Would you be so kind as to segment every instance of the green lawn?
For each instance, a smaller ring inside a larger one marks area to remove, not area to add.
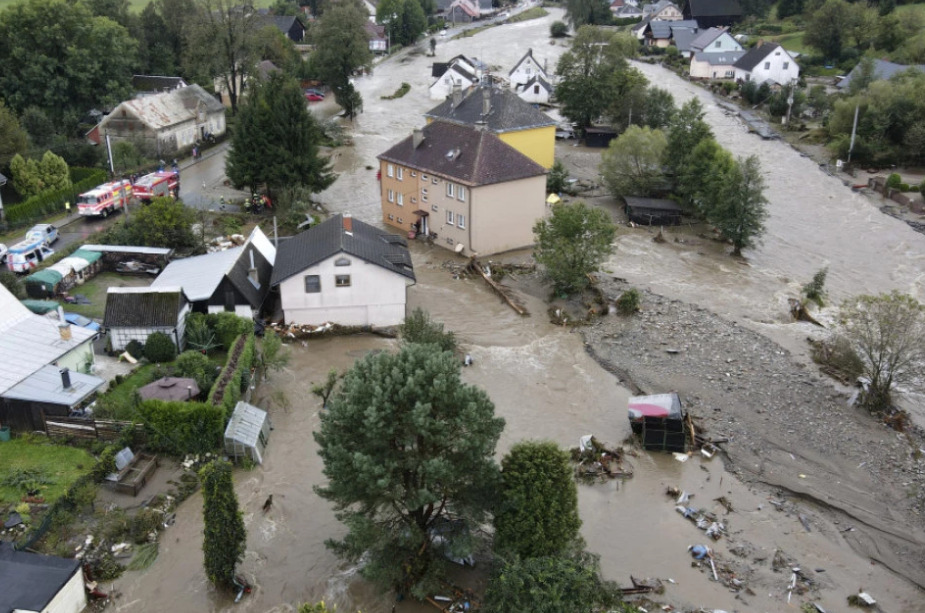
[[[142,287],[150,285],[154,277],[146,276],[123,275],[105,271],[81,285],[74,286],[69,292],[71,295],[82,294],[92,303],[87,305],[61,303],[68,312],[74,312],[101,321],[104,315],[107,291],[108,287]]]
[[[773,40],[789,51],[797,52],[803,54],[807,54],[812,52],[811,48],[804,45],[803,41],[804,33],[799,31],[772,37],[764,37],[769,40]]]
[[[6,442],[0,442],[0,483],[16,469],[29,469],[38,470],[44,478],[52,482],[40,487],[42,497],[50,504],[59,498],[77,478],[89,472],[95,461],[91,454],[85,450],[66,446],[40,442],[36,443],[20,439],[16,439]],[[0,484],[0,504],[19,502],[25,491]]]

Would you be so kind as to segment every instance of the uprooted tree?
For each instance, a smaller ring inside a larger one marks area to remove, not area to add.
[[[349,529],[346,537],[325,543],[342,557],[354,561],[364,556],[363,575],[385,588],[420,597],[431,592],[445,572],[445,557],[466,558],[474,544],[472,529],[484,522],[497,490],[498,468],[492,456],[505,421],[494,416],[494,406],[483,390],[460,382],[460,362],[451,354],[431,344],[408,343],[395,352],[370,355],[358,361],[346,375],[321,419],[320,431],[314,433],[328,483],[314,490],[333,504],[338,518]]]
[[[865,392],[861,397],[862,404],[871,411],[888,411],[892,406],[892,392],[898,385],[908,389],[919,388],[925,371],[925,306],[910,296],[895,291],[889,294],[881,294],[877,296],[863,295],[848,301],[843,305],[841,333],[847,338],[863,363],[863,375],[868,382]]]

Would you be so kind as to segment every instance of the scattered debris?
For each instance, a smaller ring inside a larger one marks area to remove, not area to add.
[[[584,435],[579,440],[579,446],[570,450],[572,461],[576,463],[576,477],[583,481],[605,480],[609,478],[628,478],[633,476],[634,469],[626,459],[626,452],[622,449],[611,449],[602,444],[592,435]]]
[[[735,511],[732,504],[724,495],[720,497],[713,499],[719,503],[725,508],[727,512],[731,513]]]
[[[859,593],[851,595],[847,598],[848,604],[850,605],[868,608],[876,605],[876,600],[868,593],[860,590]]]
[[[631,576],[632,587],[618,588],[624,596],[628,595],[645,594],[653,593],[658,594],[663,594],[665,590],[664,586],[661,580],[648,578],[642,580],[638,580]]]

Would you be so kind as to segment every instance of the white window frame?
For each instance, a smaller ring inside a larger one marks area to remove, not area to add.
[[[465,216],[461,214],[457,214],[456,217],[456,223],[458,228],[461,229],[465,229],[465,225],[466,219],[465,221]]]
[[[466,200],[467,193],[466,192],[466,188],[467,187],[459,185],[457,191],[457,200],[465,202]]]
[[[447,197],[453,198],[454,196],[455,189],[455,185],[451,182],[447,182],[446,187],[446,193]]]
[[[764,64],[764,68],[765,70],[769,70],[770,68],[770,62],[765,62]]]
[[[391,203],[392,202],[394,202],[394,194],[393,190],[389,189],[387,191],[387,201]]]
[[[391,164],[387,164],[387,177],[391,177],[390,178],[394,176],[394,166]]]
[[[789,62],[784,62],[783,65],[783,70],[788,70],[789,68]]]
[[[452,211],[448,210],[447,211],[446,221],[447,225],[454,225],[454,214]]]
[[[399,166],[397,168],[397,177],[396,175],[397,180],[402,181],[403,181],[403,167]]]
[[[404,195],[401,191],[397,193],[397,198],[396,203],[399,207],[404,205]]]

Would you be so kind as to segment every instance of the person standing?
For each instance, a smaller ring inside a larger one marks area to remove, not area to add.
[[[71,203],[68,201],[67,201],[63,204],[65,204],[66,215],[69,216],[70,214],[71,207]]]

